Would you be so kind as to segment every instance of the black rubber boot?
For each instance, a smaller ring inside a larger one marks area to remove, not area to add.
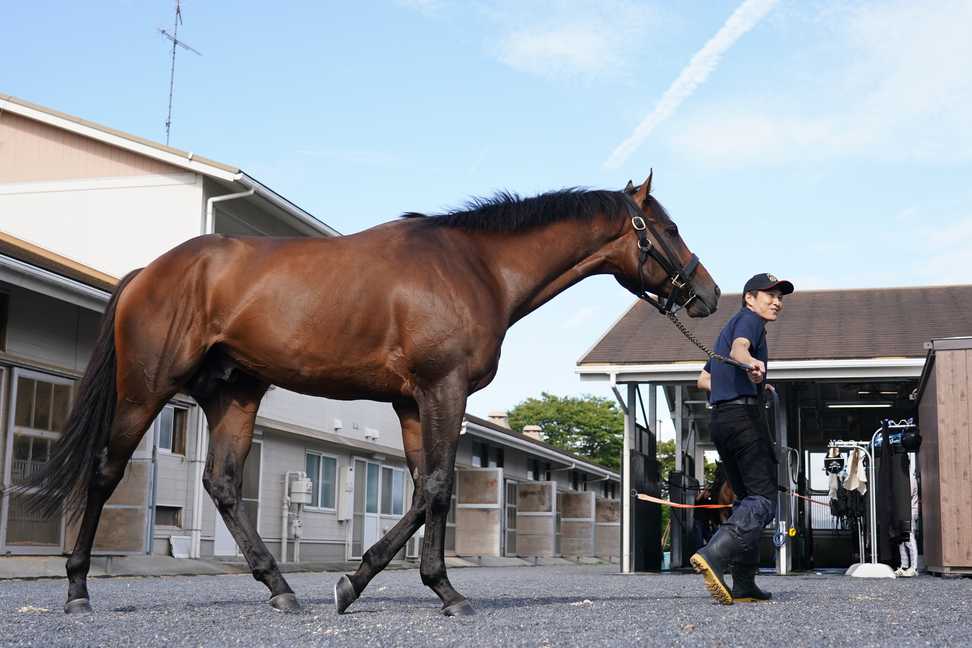
[[[741,545],[729,530],[722,526],[716,533],[705,547],[701,549],[690,558],[690,562],[697,572],[703,575],[706,587],[713,598],[720,604],[729,605],[733,604],[733,597],[723,578],[731,562],[741,552]]]
[[[772,594],[761,589],[755,582],[755,577],[758,572],[758,565],[753,565],[733,564],[731,569],[732,581],[732,587],[731,594],[734,601],[739,602],[756,602],[767,601],[772,598]]]

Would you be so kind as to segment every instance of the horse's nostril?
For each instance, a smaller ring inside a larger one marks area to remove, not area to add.
[[[714,293],[717,300],[721,295],[721,291],[719,287],[717,285],[714,290]]]

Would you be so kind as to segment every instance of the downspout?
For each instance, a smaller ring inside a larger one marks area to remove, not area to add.
[[[201,409],[197,407],[196,434],[196,439],[193,462],[194,466],[192,479],[194,496],[191,531],[191,539],[190,558],[201,558],[201,545],[203,493],[202,480],[206,453],[208,448],[208,428],[205,416]],[[214,234],[214,203],[250,196],[255,193],[255,189],[251,188],[247,191],[207,198],[205,218],[203,225],[203,234]]]
[[[285,473],[284,480],[283,495],[281,503],[281,543],[280,554],[278,562],[281,564],[287,562],[287,550],[290,532],[290,507],[293,502],[290,496],[291,484],[291,475],[295,476],[299,479],[305,478],[305,473],[302,471],[289,471]],[[297,510],[295,513],[294,545],[293,562],[299,562],[299,558],[300,534],[296,524],[299,519],[300,510],[302,505],[297,504]]]
[[[209,234],[214,233],[214,203],[221,202],[250,196],[255,194],[256,189],[251,187],[248,191],[211,197],[207,200],[206,217],[203,234]]]

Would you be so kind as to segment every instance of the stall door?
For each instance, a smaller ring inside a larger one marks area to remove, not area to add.
[[[501,552],[503,492],[503,468],[471,468],[458,470],[455,489],[456,495],[456,554],[462,556],[499,556]]]
[[[517,516],[517,482],[513,480],[506,480],[505,514],[504,543],[504,556],[517,556],[517,526],[516,522]]]
[[[556,554],[556,527],[557,501],[556,482],[552,481],[532,482],[520,482],[517,486],[517,548],[519,556],[529,556],[550,557]]]

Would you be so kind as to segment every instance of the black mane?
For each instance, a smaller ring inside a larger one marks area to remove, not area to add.
[[[517,194],[503,191],[487,198],[472,198],[463,208],[436,215],[429,215],[413,212],[403,213],[402,218],[422,218],[431,224],[493,232],[511,232],[533,228],[569,219],[590,221],[598,214],[637,213],[637,208],[627,195],[620,191],[590,190],[575,187],[544,193],[533,197],[523,198]]]

